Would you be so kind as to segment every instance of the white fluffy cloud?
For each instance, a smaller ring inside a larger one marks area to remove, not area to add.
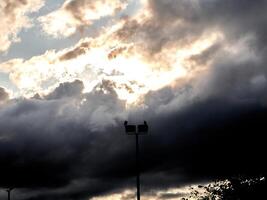
[[[98,0],[94,1],[90,0],[66,0],[60,9],[54,11],[45,16],[40,17],[39,20],[42,23],[43,29],[46,33],[55,37],[65,36],[66,37],[71,35],[87,26],[90,26],[94,21],[106,16],[110,16],[115,14],[119,11],[123,9],[127,6],[127,0]]]
[[[18,42],[20,40],[17,36],[19,32],[20,32],[22,28],[28,28],[32,25],[31,20],[27,15],[27,14],[38,11],[44,4],[44,0],[4,0],[0,1],[0,28],[1,26],[0,33],[0,53],[5,51],[9,49],[10,45],[14,42]]]

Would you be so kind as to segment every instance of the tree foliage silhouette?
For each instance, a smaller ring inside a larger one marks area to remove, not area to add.
[[[207,186],[200,185],[199,184],[198,189],[191,188],[191,193],[189,198],[184,198],[181,200],[188,200],[192,199],[203,200],[244,200],[261,199],[265,199],[266,193],[266,181],[265,177],[261,176],[262,177],[236,177],[221,181],[222,180],[218,180],[213,183],[207,185]],[[202,189],[202,192],[198,191]]]

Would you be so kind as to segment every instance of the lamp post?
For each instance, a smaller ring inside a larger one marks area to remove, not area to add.
[[[148,133],[148,126],[146,121],[144,121],[144,124],[137,125],[128,125],[128,122],[126,121],[124,122],[125,130],[126,134],[131,135],[135,135],[136,141],[136,180],[137,196],[137,200],[140,200],[140,178],[139,161],[139,135],[144,135]]]
[[[10,188],[6,189],[6,190],[8,194],[8,200],[10,200],[11,196],[11,191],[15,188]]]

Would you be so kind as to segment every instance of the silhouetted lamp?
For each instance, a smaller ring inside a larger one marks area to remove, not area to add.
[[[138,134],[144,134],[148,133],[148,126],[146,121],[143,122],[145,123],[137,126],[138,132]]]
[[[128,125],[128,121],[125,121],[124,124],[126,133],[129,134],[136,134],[136,126],[134,125]]]

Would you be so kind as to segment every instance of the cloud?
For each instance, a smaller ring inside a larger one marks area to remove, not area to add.
[[[82,91],[84,87],[82,82],[78,80],[73,81],[75,82],[67,83],[62,83],[52,92],[45,97],[47,99],[58,99],[66,97],[71,97],[79,95],[83,94],[82,93]]]
[[[124,21],[118,24],[110,30],[105,30],[100,35],[95,38],[84,38],[72,47],[67,48],[59,51],[49,50],[45,54],[33,57],[27,60],[19,59],[14,59],[1,63],[0,67],[4,72],[9,73],[11,81],[19,88],[22,95],[31,96],[37,93],[46,93],[50,91],[58,84],[63,82],[70,81],[77,79],[83,80],[85,84],[85,90],[89,91],[103,80],[108,80],[117,84],[116,92],[121,99],[127,100],[131,103],[136,101],[150,90],[156,90],[171,84],[178,79],[195,76],[199,73],[199,69],[205,68],[204,63],[202,67],[194,68],[190,68],[191,64],[187,65],[183,63],[186,59],[207,49],[221,38],[217,33],[213,33],[206,38],[201,37],[190,45],[184,46],[177,50],[175,46],[165,48],[152,59],[142,47],[142,44],[129,41],[124,42],[117,38],[118,33],[124,25]]]
[[[76,79],[88,80],[87,84],[92,84],[88,81],[92,80],[92,81],[96,79],[96,73],[94,70],[87,62],[84,58],[81,60],[72,60],[68,59],[65,61],[60,61],[63,57],[65,58],[73,56],[75,49],[70,48],[57,52],[53,50],[47,51],[44,55],[35,56],[28,60],[18,59],[12,59],[0,64],[1,70],[9,74],[10,79],[19,89],[19,95],[30,97],[38,93],[41,95],[45,95],[51,91],[59,84],[63,82],[72,81]]]
[[[3,102],[8,100],[9,98],[9,94],[6,90],[5,88],[0,87],[0,102]]]
[[[189,188],[185,187],[181,188],[171,188],[167,190],[155,190],[145,193],[142,194],[142,199],[149,200],[157,200],[168,199],[177,200],[179,197],[179,199],[183,197],[189,197],[190,193],[190,192]],[[103,200],[112,199],[128,200],[132,200],[136,199],[136,191],[133,189],[127,189],[129,190],[119,191],[113,194],[109,194],[96,197],[92,198],[92,200]],[[195,185],[194,188],[196,188]]]
[[[1,170],[6,171],[7,176],[3,176],[1,180],[1,187],[8,187],[10,184],[16,187],[29,188],[41,187],[56,188],[76,184],[80,187],[85,180],[86,187],[91,182],[96,185],[105,183],[93,177],[92,171],[78,173],[84,164],[84,169],[90,166],[95,169],[98,155],[95,154],[92,146],[99,145],[94,142],[94,138],[103,137],[99,132],[106,128],[114,125],[125,118],[124,114],[124,103],[119,100],[112,94],[104,94],[97,92],[89,94],[81,94],[81,81],[74,81],[76,82],[62,84],[53,92],[44,99],[34,99],[16,100],[12,101],[5,107],[1,109],[0,118],[4,121],[1,121],[1,149],[0,154]],[[93,193],[101,190],[97,187],[88,190]],[[84,175],[89,177],[83,181]],[[76,175],[82,178],[76,179]],[[50,180],[55,183],[51,185]],[[80,188],[73,189],[80,191]],[[108,188],[112,185],[107,184]],[[76,167],[71,164],[75,163]],[[64,193],[64,189],[61,193],[60,194]]]
[[[174,188],[201,181],[208,181],[215,178],[224,178],[238,174],[266,174],[266,165],[264,161],[266,149],[265,141],[267,109],[266,64],[265,17],[266,1],[208,1],[168,1],[152,0],[147,2],[146,9],[132,18],[123,19],[117,27],[96,38],[85,38],[73,47],[56,52],[52,51],[25,61],[17,59],[2,63],[1,67],[11,74],[11,78],[22,88],[22,83],[17,80],[34,78],[34,92],[45,91],[39,87],[45,83],[52,87],[37,99],[10,99],[5,106],[0,108],[0,169],[5,172],[0,181],[2,187],[14,186],[18,188],[18,195],[25,199],[86,199],[105,194],[114,194],[134,187],[135,179],[135,140],[124,133],[123,121],[127,120],[132,123],[148,122],[150,131],[148,135],[140,138],[142,192],[146,193]],[[127,102],[121,98],[119,89],[123,88],[127,90],[129,85],[134,92],[142,89],[141,84],[146,87],[141,96],[142,102],[135,107],[127,107]],[[186,67],[186,76],[178,76],[175,70],[180,67]],[[177,192],[160,195],[164,198],[182,194]],[[93,74],[91,79],[80,76],[86,72]],[[88,83],[97,80],[87,92]],[[117,55],[112,60],[108,58],[111,53]],[[64,73],[71,73],[70,77],[63,77]],[[24,88],[33,89],[27,84]],[[97,56],[101,57],[100,61],[96,61]],[[127,46],[125,51],[119,50]]]
[[[44,0],[17,0],[19,1],[13,0],[5,0],[0,2],[0,24],[1,28],[0,35],[0,53],[8,50],[12,43],[17,42],[21,39],[17,36],[20,31],[24,28],[28,28],[32,26],[32,24],[31,20],[27,15],[34,12],[38,11],[44,4]]]
[[[86,40],[81,42],[72,49],[62,54],[59,59],[63,61],[65,60],[69,60],[74,59],[86,53],[90,47],[90,40]]]
[[[119,188],[123,190],[134,186],[135,167],[134,152],[134,138],[125,135],[123,128],[123,121],[127,119],[132,122],[144,119],[148,121],[150,128],[150,135],[140,138],[141,155],[142,187],[146,192],[180,186],[198,181],[208,180],[219,177],[225,177],[237,173],[261,173],[265,168],[263,157],[264,147],[262,134],[265,130],[266,107],[262,103],[258,95],[252,94],[243,99],[238,94],[229,98],[228,93],[208,95],[201,99],[201,96],[194,96],[195,90],[200,90],[194,84],[187,90],[182,91],[182,87],[168,88],[153,92],[146,97],[155,101],[146,101],[146,110],[126,110],[125,102],[121,101],[111,89],[113,84],[103,83],[102,90],[95,90],[90,93],[82,93],[80,80],[59,85],[49,96],[56,96],[56,98],[14,100],[7,106],[0,110],[1,140],[0,169],[6,172],[0,182],[2,187],[12,186],[28,189],[21,194],[26,199],[55,199],[59,198],[84,199],[107,193],[113,193]],[[182,105],[174,107],[171,101],[178,100],[187,95],[186,102]],[[155,110],[163,106],[170,108],[168,114],[162,110]],[[221,84],[213,84],[219,89]],[[243,87],[243,95],[248,91]],[[202,94],[207,89],[203,87]],[[263,90],[257,92],[262,95]]]
[[[127,0],[100,0],[96,1],[86,0],[66,0],[60,9],[54,11],[45,16],[40,17],[39,20],[43,26],[43,30],[50,35],[57,37],[63,36],[66,37],[71,35],[77,32],[77,31],[81,31],[85,28],[93,24],[93,22],[107,16],[112,16],[116,14],[127,6]]]

